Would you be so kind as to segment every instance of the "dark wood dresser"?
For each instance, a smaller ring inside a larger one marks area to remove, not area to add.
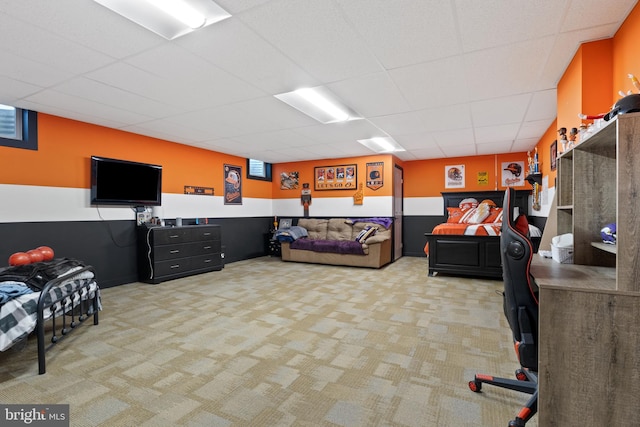
[[[219,270],[223,268],[221,248],[221,227],[217,225],[195,225],[193,226],[171,227],[152,227],[142,226],[138,228],[138,273],[140,281],[156,284],[164,281],[201,273]]]

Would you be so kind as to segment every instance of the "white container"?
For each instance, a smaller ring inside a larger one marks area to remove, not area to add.
[[[567,264],[573,264],[573,246],[567,247],[559,247],[551,243],[552,255],[552,259],[558,263]]]
[[[552,259],[558,263],[569,264],[573,264],[573,236],[570,232],[562,235],[553,237],[551,243]]]

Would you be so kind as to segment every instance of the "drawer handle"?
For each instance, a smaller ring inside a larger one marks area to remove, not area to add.
[[[171,250],[170,253],[173,254],[178,253],[181,251],[177,249],[175,250]]]
[[[171,265],[170,268],[173,269],[179,268],[181,266],[178,264],[174,265]]]
[[[204,236],[208,236],[212,234],[209,232],[204,232],[203,234]]]
[[[202,248],[204,249],[210,249],[213,247],[209,246],[205,246],[205,247]]]
[[[203,261],[205,262],[203,263],[209,263],[213,260],[209,259],[207,259]]]
[[[175,238],[179,237],[179,235],[169,235],[169,238]]]

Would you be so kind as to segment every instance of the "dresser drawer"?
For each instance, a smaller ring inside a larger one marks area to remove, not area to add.
[[[206,255],[156,262],[154,265],[154,274],[155,278],[161,278],[165,276],[181,275],[182,273],[189,272],[193,272],[201,270],[219,268],[221,259],[219,253],[215,254]]]
[[[208,254],[219,252],[220,244],[214,241],[203,241],[198,242],[168,245],[157,246],[154,248],[153,255],[155,261],[161,261]]]
[[[197,241],[214,240],[221,240],[220,226],[201,226],[170,227],[160,227],[152,230],[152,246],[181,243]]]

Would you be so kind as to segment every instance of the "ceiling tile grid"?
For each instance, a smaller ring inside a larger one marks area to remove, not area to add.
[[[581,43],[613,36],[638,0],[619,0],[605,4],[594,0],[541,0],[534,2],[498,0],[217,0],[232,17],[169,42],[92,1],[60,0],[0,1],[0,102],[16,106],[243,157],[252,157],[275,163],[373,154],[356,141],[376,136],[394,137],[406,150],[397,157],[411,160],[491,154],[531,150],[556,117],[556,84]],[[322,125],[273,97],[279,93],[323,85],[363,118],[343,124]]]

